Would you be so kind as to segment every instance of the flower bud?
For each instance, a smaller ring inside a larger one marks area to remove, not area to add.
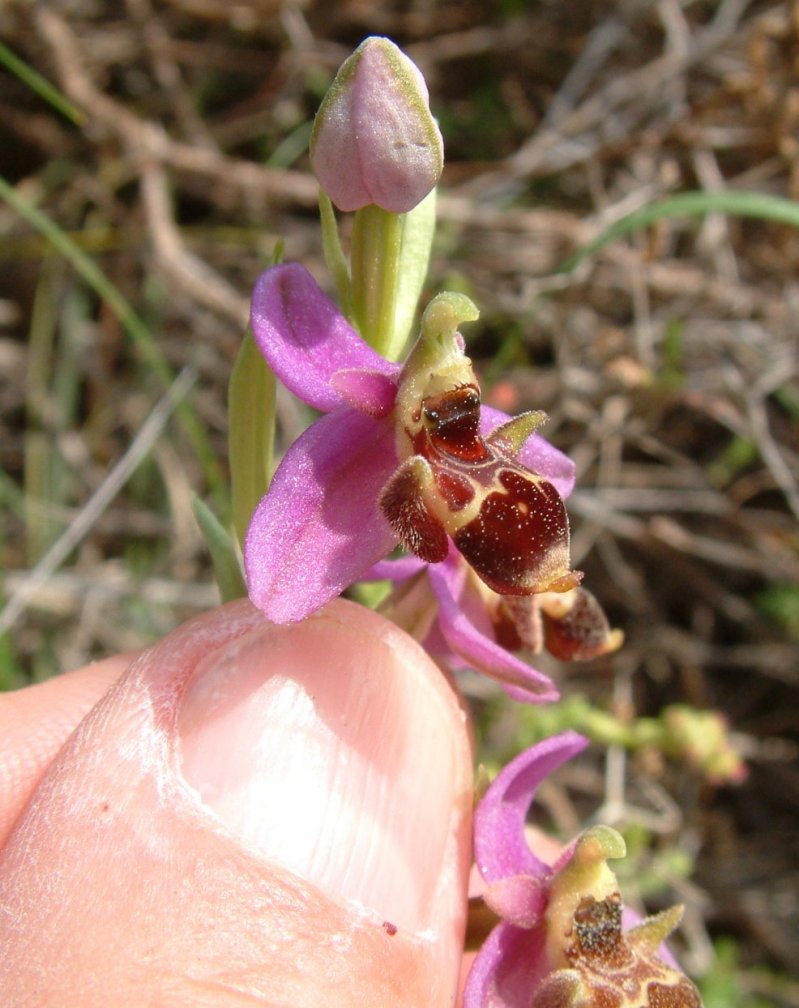
[[[372,203],[392,213],[405,213],[414,208],[437,184],[443,165],[443,142],[436,123],[429,109],[427,88],[419,68],[386,37],[368,37],[340,68],[317,113],[310,141],[310,156],[313,169],[322,187],[335,205],[342,211],[354,211]]]

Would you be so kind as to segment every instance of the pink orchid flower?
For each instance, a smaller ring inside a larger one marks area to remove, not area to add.
[[[301,265],[283,264],[265,271],[256,283],[250,315],[254,339],[273,371],[295,395],[324,414],[289,448],[251,522],[243,548],[249,598],[274,622],[289,623],[308,616],[357,580],[399,543],[429,563],[443,562],[453,542],[482,580],[501,593],[526,594],[545,590],[566,591],[580,580],[568,563],[568,524],[562,499],[573,484],[573,463],[533,431],[542,415],[528,413],[514,420],[480,405],[479,390],[455,326],[472,316],[459,305],[454,316],[450,305],[457,295],[443,295],[430,305],[423,321],[423,336],[404,366],[385,360],[362,340]]]
[[[540,781],[587,746],[587,740],[571,731],[546,739],[518,756],[500,772],[477,807],[474,825],[475,862],[487,886],[483,899],[500,918],[475,959],[464,990],[464,1008],[590,1008],[601,1005],[635,1008],[702,1008],[696,987],[680,972],[667,949],[658,947],[679,921],[683,908],[676,907],[622,929],[637,918],[624,911],[615,877],[606,860],[624,856],[624,842],[616,831],[604,826],[591,827],[573,842],[552,866],[540,860],[528,846],[525,834],[526,816]]]

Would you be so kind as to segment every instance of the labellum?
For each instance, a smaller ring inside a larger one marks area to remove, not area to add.
[[[440,562],[446,557],[449,537],[487,587],[502,595],[529,595],[540,592],[565,592],[575,587],[583,575],[569,569],[569,521],[562,498],[550,481],[521,465],[516,456],[526,440],[546,417],[541,411],[521,414],[483,438],[480,431],[481,394],[468,357],[463,353],[455,325],[470,316],[462,314],[472,303],[458,295],[442,295],[430,304],[423,320],[421,337],[401,373],[396,403],[398,457],[403,461],[381,494],[381,510],[404,546],[427,562]]]
[[[657,957],[657,947],[682,916],[682,907],[675,907],[643,922],[625,933],[622,929],[622,904],[620,895],[616,892],[600,901],[589,895],[580,900],[573,917],[570,943],[563,949],[568,966],[552,973],[542,982],[533,999],[532,1008],[587,1008],[595,1005],[610,1008],[702,1008],[702,1002],[697,989],[690,979]]]

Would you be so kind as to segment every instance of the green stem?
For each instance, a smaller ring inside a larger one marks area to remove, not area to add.
[[[325,260],[336,285],[340,306],[343,313],[350,321],[354,321],[350,278],[348,265],[340,242],[334,208],[327,194],[320,187],[319,194],[319,203],[323,248]]]
[[[370,205],[356,211],[353,228],[351,257],[352,265],[352,296],[355,321],[364,340],[385,357],[395,361],[403,349],[406,334],[397,332],[397,304],[399,289],[399,266],[404,225],[404,215],[393,214],[374,205]]]
[[[228,393],[229,459],[231,479],[231,503],[234,528],[239,545],[243,547],[246,532],[255,509],[268,488],[272,468],[275,421],[276,382],[274,376],[254,343],[252,333],[247,330],[231,374]]]

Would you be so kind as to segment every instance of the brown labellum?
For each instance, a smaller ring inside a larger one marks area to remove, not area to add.
[[[554,485],[514,465],[514,469],[503,467],[498,474],[499,489],[486,492],[477,515],[454,534],[454,541],[464,557],[487,585],[499,594],[522,595],[545,591],[565,591],[579,583],[580,575],[569,570],[569,528],[564,504]]]
[[[564,503],[554,486],[516,461],[515,453],[542,418],[542,414],[528,414],[509,422],[485,439],[480,435],[480,394],[477,385],[469,382],[421,399],[421,409],[410,416],[403,430],[413,453],[400,467],[381,495],[382,511],[405,547],[431,563],[446,557],[445,540],[449,535],[477,575],[493,590],[504,595],[528,595],[542,591],[564,592],[578,584],[581,574],[569,570],[569,525]]]
[[[659,932],[658,918],[651,918],[625,934],[622,930],[622,906],[619,894],[615,893],[601,901],[587,895],[580,902],[573,917],[572,942],[564,949],[568,967],[551,973],[540,985],[532,1002],[533,1008],[579,1008],[590,1005],[604,1008],[701,1008],[702,1002],[696,987],[688,978],[658,958],[655,951],[658,942],[648,931]]]

